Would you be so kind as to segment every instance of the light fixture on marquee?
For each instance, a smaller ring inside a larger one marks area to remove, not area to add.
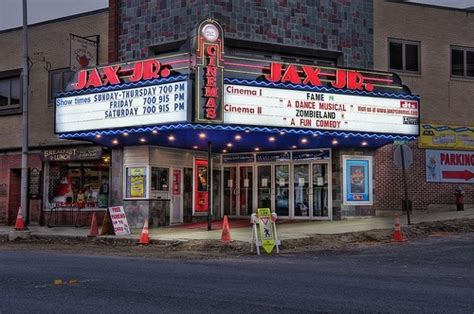
[[[269,137],[269,141],[272,142],[276,141],[275,140],[275,137],[271,136],[273,137]]]
[[[168,136],[168,138],[169,141],[174,141],[175,139],[176,138],[172,135]]]
[[[240,140],[241,139],[241,135],[237,134],[236,136],[235,134],[235,140]]]
[[[309,141],[305,138],[302,138],[301,141],[301,143],[305,144]]]

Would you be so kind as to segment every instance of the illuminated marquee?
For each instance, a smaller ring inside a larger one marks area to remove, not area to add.
[[[223,69],[222,65],[223,61],[223,31],[221,26],[214,20],[210,19],[206,19],[200,23],[197,29],[197,39],[196,62],[197,66],[195,83],[196,87],[196,119],[198,122],[219,123],[223,122],[223,110],[222,106],[223,92]]]

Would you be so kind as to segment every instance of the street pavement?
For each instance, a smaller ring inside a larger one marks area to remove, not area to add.
[[[423,238],[400,244],[386,244],[378,246],[338,251],[320,251],[302,254],[293,254],[251,256],[243,258],[192,260],[169,260],[83,255],[68,255],[59,253],[26,251],[0,251],[0,313],[131,313],[135,312],[150,313],[256,313],[357,312],[372,313],[376,312],[399,313],[474,313],[474,232],[448,236]],[[71,283],[54,285],[56,278]]]
[[[349,219],[345,219],[337,221],[301,221],[294,223],[286,223],[278,224],[278,235],[281,240],[296,239],[308,237],[312,234],[338,234],[350,232],[365,231],[377,229],[392,229],[394,225],[394,215],[387,217],[369,217]],[[219,240],[221,236],[222,230],[218,228],[207,232],[207,228],[204,223],[201,228],[190,228],[186,226],[180,226],[156,228],[151,228],[149,232],[151,240],[183,240],[202,239]],[[453,219],[461,219],[474,218],[474,206],[469,206],[463,211],[415,211],[411,216],[411,220],[412,224],[423,222],[441,221]],[[59,227],[51,228],[35,226],[30,226],[32,235],[51,236],[62,236],[87,237],[90,231],[89,227],[78,228],[70,227]],[[232,239],[239,241],[250,242],[252,233],[250,225],[246,227],[232,228],[232,221],[231,223],[231,231]],[[141,229],[134,229],[132,235],[128,236],[120,236],[123,238],[129,238],[137,240]],[[7,234],[14,228],[10,226],[0,226],[0,234]],[[407,225],[407,220],[406,216],[402,216],[400,220],[403,227]]]

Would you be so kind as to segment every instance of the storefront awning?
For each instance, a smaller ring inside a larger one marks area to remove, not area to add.
[[[230,153],[260,151],[268,151],[315,148],[377,148],[397,140],[413,140],[417,137],[410,136],[344,132],[335,132],[323,130],[292,129],[286,128],[256,127],[233,125],[216,125],[184,123],[179,124],[152,126],[122,129],[63,134],[59,136],[64,139],[80,139],[94,142],[107,147],[115,147],[139,145],[152,145],[194,150],[207,150],[207,143],[212,141],[213,151],[223,153]]]

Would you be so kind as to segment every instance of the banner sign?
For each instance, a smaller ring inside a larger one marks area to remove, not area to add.
[[[268,153],[258,153],[256,156],[256,161],[259,162],[267,162],[286,161],[290,161],[291,157],[290,152],[272,152]]]
[[[130,233],[130,229],[123,206],[116,206],[114,207],[109,207],[109,212],[113,227],[116,235],[129,235]]]
[[[372,180],[372,156],[343,156],[343,203],[346,205],[373,205]]]
[[[420,129],[421,129],[420,140],[420,148],[434,148],[449,149],[470,150],[474,150],[474,127],[456,126],[437,124],[428,124],[422,123]]]
[[[474,151],[459,151],[437,150],[425,150],[426,158],[426,178],[427,182],[459,183],[467,183],[474,184]]]
[[[206,19],[201,22],[197,28],[197,36],[196,42],[197,46],[196,53],[196,62],[197,66],[195,83],[196,89],[196,119],[198,122],[221,123],[223,119],[222,109],[223,93],[223,47],[224,35],[223,30],[219,23],[212,19]]]
[[[271,219],[271,213],[269,208],[257,208],[257,215],[259,222],[259,234],[263,248],[268,254],[271,253],[276,244],[275,234],[273,226],[273,223]]]
[[[90,160],[101,159],[103,152],[102,148],[98,146],[86,147],[79,147],[68,147],[62,148],[44,149],[42,152],[42,160],[46,162],[57,161],[67,161],[86,160]]]
[[[224,98],[225,102],[224,111],[224,122],[231,124],[257,125],[298,128],[319,129],[345,131],[370,132],[411,135],[418,135],[419,102],[415,100],[410,100],[343,94],[312,92],[299,90],[235,85],[226,84]]]
[[[171,83],[148,86],[73,96],[56,97],[56,133],[61,133],[91,130],[108,129],[166,123],[187,121],[187,81],[180,81]]]
[[[208,209],[208,185],[207,178],[208,164],[207,160],[195,159],[194,164],[194,204],[193,208],[195,213],[207,213]]]
[[[222,156],[222,162],[225,163],[253,163],[255,159],[253,154],[227,154]]]
[[[75,71],[89,67],[94,66],[98,64],[98,40],[99,36],[90,36],[97,38],[97,40],[93,40],[75,35],[70,34],[70,67],[72,71]]]
[[[324,150],[320,150],[302,151],[298,151],[292,152],[292,159],[295,160],[326,160],[330,159],[330,150],[326,149]]]

